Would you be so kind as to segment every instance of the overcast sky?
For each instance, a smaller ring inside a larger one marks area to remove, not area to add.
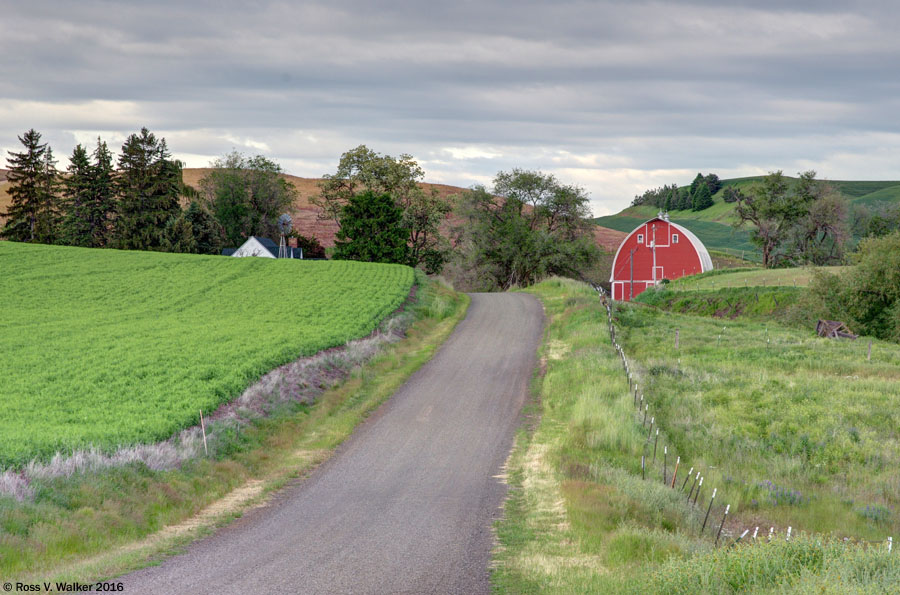
[[[893,1],[619,2],[497,2],[489,0],[444,2],[179,2],[0,1],[0,150],[19,149],[17,136],[32,127],[44,134],[63,164],[77,142],[92,144],[99,134],[117,151],[125,137],[144,126],[166,138],[172,153],[192,167],[203,166],[232,149],[268,156],[292,174],[313,178],[334,171],[341,153],[362,143],[387,155],[412,154],[425,169],[427,180],[464,186],[489,182],[497,171],[518,167],[543,170],[589,190],[596,216],[618,211],[644,189],[672,182],[686,184],[699,171],[726,177],[754,175],[782,168],[788,174],[812,168],[828,179],[900,179],[900,5]]]

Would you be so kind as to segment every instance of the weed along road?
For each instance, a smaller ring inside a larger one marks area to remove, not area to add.
[[[258,509],[161,564],[122,577],[126,593],[489,593],[488,566],[493,541],[491,524],[499,515],[506,488],[498,476],[509,452],[534,368],[543,326],[543,308],[533,295],[505,294],[473,294],[469,312],[437,354],[353,434],[334,456],[306,479],[278,493],[270,505]]]

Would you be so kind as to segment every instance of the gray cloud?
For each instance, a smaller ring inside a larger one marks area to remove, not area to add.
[[[753,2],[327,2],[294,4],[258,2],[85,2],[0,3],[0,51],[6,58],[0,68],[0,149],[16,149],[16,135],[33,126],[64,156],[77,143],[101,134],[112,144],[144,125],[167,137],[172,150],[191,165],[202,165],[232,148],[267,154],[298,175],[317,176],[334,169],[340,153],[360,143],[387,153],[410,152],[425,165],[429,179],[467,186],[515,166],[541,168],[589,188],[597,214],[618,210],[643,188],[670,181],[685,182],[697,170],[744,176],[782,167],[789,172],[813,166],[830,178],[897,178],[900,39],[895,34],[899,14],[892,2],[781,1]]]

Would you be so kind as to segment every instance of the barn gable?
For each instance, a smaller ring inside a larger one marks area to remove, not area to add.
[[[664,279],[672,280],[684,276],[713,270],[712,259],[702,242],[690,230],[669,221],[667,216],[660,216],[644,222],[626,236],[616,252],[610,278],[613,299],[628,300]]]
[[[253,257],[278,258],[279,247],[272,239],[261,237],[251,236],[238,249],[223,249],[222,255],[237,257]],[[303,259],[302,248],[289,248],[288,258],[292,258]]]

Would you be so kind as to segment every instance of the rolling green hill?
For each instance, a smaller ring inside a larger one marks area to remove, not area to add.
[[[240,394],[247,386],[273,367],[368,334],[405,300],[413,282],[413,270],[406,266],[342,261],[305,261],[152,253],[34,245],[0,242],[0,300],[4,305],[4,317],[0,322],[0,345],[5,375],[0,385],[0,469],[90,446],[111,450],[118,446],[160,441],[197,422],[198,411],[210,412]]]
[[[841,193],[850,203],[870,206],[879,203],[891,203],[900,204],[900,181],[856,181],[824,180]],[[689,210],[671,212],[673,219],[686,219],[724,223],[729,225],[735,221],[734,204],[724,202],[723,195],[724,189],[730,186],[747,192],[754,185],[762,181],[764,176],[755,176],[722,180],[722,187],[713,197],[714,205],[702,211],[697,212]],[[655,215],[659,209],[653,206],[629,206],[617,215],[647,219]],[[797,178],[786,177],[791,181]]]
[[[734,211],[734,203],[725,203],[723,193],[725,188],[734,187],[747,193],[756,184],[762,182],[764,175],[721,180],[723,186],[713,197],[714,205],[701,211],[679,210],[670,212],[672,221],[687,228],[699,237],[708,249],[725,252],[734,255],[742,253],[751,260],[760,260],[758,250],[751,244],[748,230],[734,230],[732,226],[737,220]],[[900,204],[900,181],[863,181],[825,180],[845,197],[849,203],[871,207],[887,204]],[[629,233],[640,223],[657,215],[659,208],[650,205],[628,206],[617,214],[593,219],[597,225]],[[786,177],[791,181],[797,178]]]

